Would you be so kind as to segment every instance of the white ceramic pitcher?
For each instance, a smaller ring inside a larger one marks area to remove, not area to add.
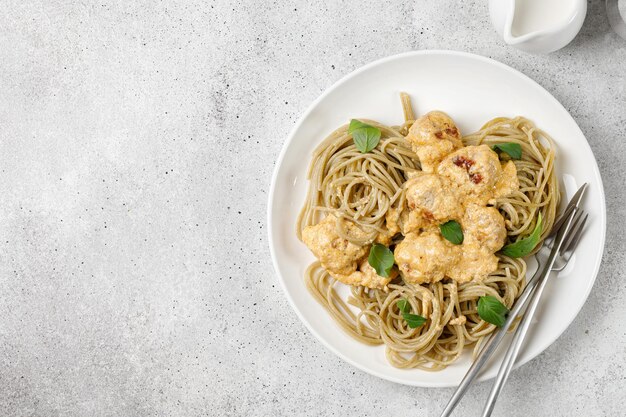
[[[587,12],[587,0],[489,0],[489,7],[492,23],[506,43],[521,50],[532,53],[549,53],[562,48],[572,41],[581,28]]]

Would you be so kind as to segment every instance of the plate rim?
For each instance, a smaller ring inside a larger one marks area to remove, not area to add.
[[[599,255],[594,259],[593,276],[586,290],[584,300],[580,305],[561,333],[546,342],[542,343],[537,353],[515,363],[514,370],[539,356],[559,338],[563,335],[575,320],[586,303],[597,278],[604,254],[606,235],[606,204],[603,181],[596,158],[586,136],[568,110],[547,90],[539,83],[520,71],[495,59],[468,52],[442,49],[424,49],[426,50],[409,51],[384,57],[366,64],[345,75],[324,90],[304,111],[287,135],[273,169],[268,196],[267,211],[267,224],[268,242],[274,270],[286,298],[299,319],[313,336],[334,354],[349,364],[366,373],[388,381],[403,385],[427,388],[437,388],[456,387],[458,383],[409,381],[399,379],[394,377],[363,366],[346,355],[336,349],[318,333],[300,311],[287,289],[284,278],[280,272],[277,257],[274,249],[273,226],[272,219],[274,196],[279,170],[283,163],[288,147],[294,139],[296,133],[304,122],[323,99],[341,85],[359,74],[377,66],[399,59],[412,56],[429,55],[441,55],[454,56],[473,59],[498,67],[515,75],[536,86],[543,95],[563,110],[571,120],[585,140],[585,145],[593,158],[592,169],[600,185],[599,190],[601,209],[600,223],[601,233],[601,238]],[[496,376],[481,375],[476,379],[483,382]]]

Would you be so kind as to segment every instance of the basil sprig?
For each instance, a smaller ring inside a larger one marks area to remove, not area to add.
[[[399,299],[396,304],[401,312],[402,316],[407,323],[410,328],[416,328],[421,326],[425,323],[426,319],[419,315],[410,313],[411,310],[410,305],[406,299]]]
[[[349,126],[348,132],[352,137],[355,145],[361,153],[365,153],[369,152],[377,146],[380,140],[381,135],[381,131],[377,128],[361,122],[355,119],[352,119]]]
[[[506,320],[506,317],[509,311],[507,307],[503,304],[494,296],[483,296],[479,298],[477,311],[481,319],[502,328]]]
[[[508,142],[506,143],[501,143],[493,145],[492,148],[494,151],[498,152],[498,151],[507,153],[511,158],[517,160],[521,159],[522,155],[522,150],[521,145],[517,143]]]
[[[535,228],[531,234],[525,238],[518,240],[515,242],[507,245],[502,248],[501,253],[512,258],[518,258],[528,256],[539,242],[542,231],[542,217],[540,212],[539,214]]]
[[[447,222],[439,225],[440,231],[444,238],[454,244],[459,245],[463,243],[464,237],[463,232],[461,226],[456,220],[451,220]]]
[[[391,250],[385,246],[381,244],[374,244],[371,248],[369,253],[368,260],[369,265],[375,269],[377,274],[383,277],[389,277],[389,274],[394,264],[394,258],[393,254]]]

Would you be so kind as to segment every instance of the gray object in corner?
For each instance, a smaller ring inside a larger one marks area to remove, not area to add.
[[[621,37],[626,40],[626,0],[606,0],[606,9],[609,22],[614,31]],[[623,15],[620,9],[620,5],[623,10]]]

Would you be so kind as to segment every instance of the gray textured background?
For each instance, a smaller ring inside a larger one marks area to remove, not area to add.
[[[626,395],[626,291],[625,230],[626,43],[610,32],[601,0],[592,1],[582,32],[567,48],[548,56],[532,56],[504,46],[489,23],[486,2],[427,1],[371,2],[245,2],[165,1],[142,5],[124,1],[100,2],[43,1],[28,6],[22,1],[4,1],[0,21],[0,410],[1,416],[283,416],[430,416],[439,411],[453,390],[408,388],[371,377],[342,362],[309,335],[284,298],[272,267],[266,238],[265,211],[271,171],[288,131],[313,99],[340,77],[375,59],[410,50],[434,48],[463,50],[493,57],[529,75],[555,95],[577,120],[595,152],[605,183],[608,208],[608,232],[604,260],[593,293],[575,322],[552,347],[513,375],[496,410],[500,416],[625,416]],[[490,384],[477,385],[455,415],[478,415]]]

